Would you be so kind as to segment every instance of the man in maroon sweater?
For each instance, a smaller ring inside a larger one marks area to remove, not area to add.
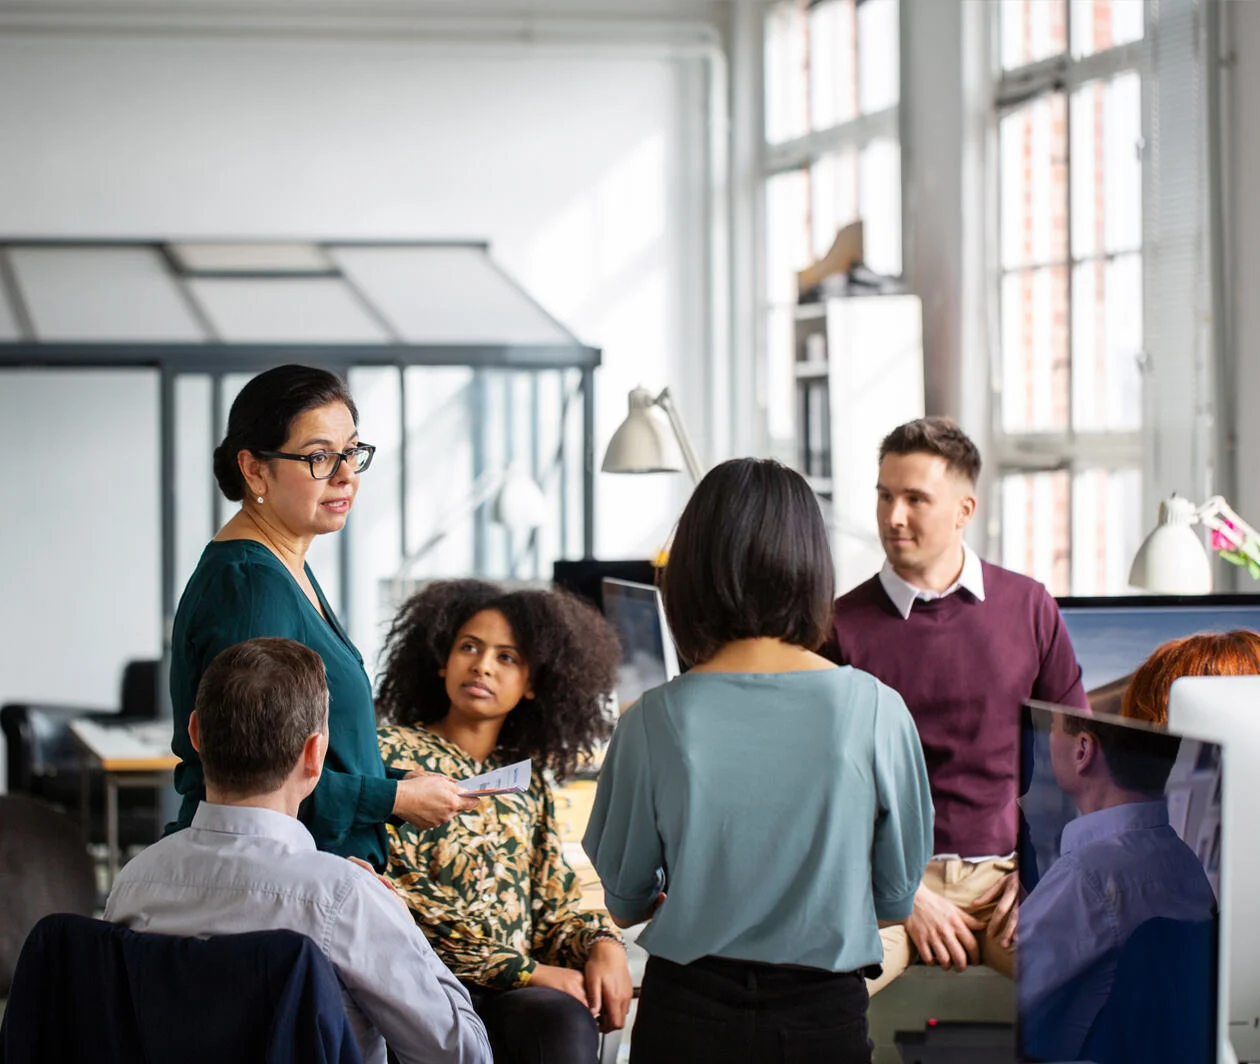
[[[948,418],[925,418],[901,425],[880,446],[877,517],[886,559],[882,572],[837,600],[832,636],[824,652],[835,661],[868,671],[900,693],[916,721],[925,754],[935,809],[934,853],[906,924],[884,929],[884,975],[870,986],[877,992],[915,960],[960,971],[981,961],[1010,976],[1017,914],[1018,878],[1015,864],[1020,705],[1030,698],[1087,708],[1079,666],[1056,604],[1041,583],[980,560],[962,537],[976,510],[975,485],[982,460],[973,442]]]

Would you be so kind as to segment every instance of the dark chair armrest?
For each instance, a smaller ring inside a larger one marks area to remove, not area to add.
[[[117,719],[117,714],[111,711],[64,705],[28,703],[9,703],[0,708],[0,728],[6,740],[7,756],[7,786],[11,792],[31,794],[36,792],[37,776],[55,774],[57,770],[77,763],[78,756],[76,743],[68,728],[69,722],[80,719]]]

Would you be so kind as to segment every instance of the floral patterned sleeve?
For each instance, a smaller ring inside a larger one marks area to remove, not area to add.
[[[544,786],[540,811],[535,831],[531,872],[533,891],[531,901],[533,924],[530,952],[539,962],[581,970],[588,958],[592,945],[598,938],[610,938],[620,943],[622,938],[606,913],[580,911],[580,884],[564,857],[556,825],[554,801],[549,787]]]

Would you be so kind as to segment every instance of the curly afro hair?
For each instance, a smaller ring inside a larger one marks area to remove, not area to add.
[[[559,590],[506,591],[492,583],[471,579],[432,582],[406,602],[397,614],[386,640],[377,703],[380,720],[408,726],[436,723],[448,715],[450,702],[439,670],[445,667],[459,629],[476,614],[491,608],[506,617],[527,666],[535,698],[521,701],[506,718],[497,745],[513,756],[532,759],[560,780],[572,774],[578,759],[610,734],[612,726],[604,701],[614,687],[622,650],[616,635],[598,611],[577,597]]]

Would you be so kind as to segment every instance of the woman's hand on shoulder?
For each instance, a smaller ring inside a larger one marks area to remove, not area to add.
[[[633,987],[624,946],[616,940],[604,938],[596,940],[591,949],[584,971],[587,1000],[592,1014],[598,1021],[600,1031],[605,1033],[623,1028],[633,993]]]
[[[418,828],[425,829],[435,827],[462,813],[478,808],[480,799],[468,795],[453,780],[441,775],[414,770],[398,783],[393,812]]]
[[[547,987],[567,993],[589,1007],[586,989],[586,982],[582,972],[568,968],[541,964],[537,964],[530,976],[529,985]]]

